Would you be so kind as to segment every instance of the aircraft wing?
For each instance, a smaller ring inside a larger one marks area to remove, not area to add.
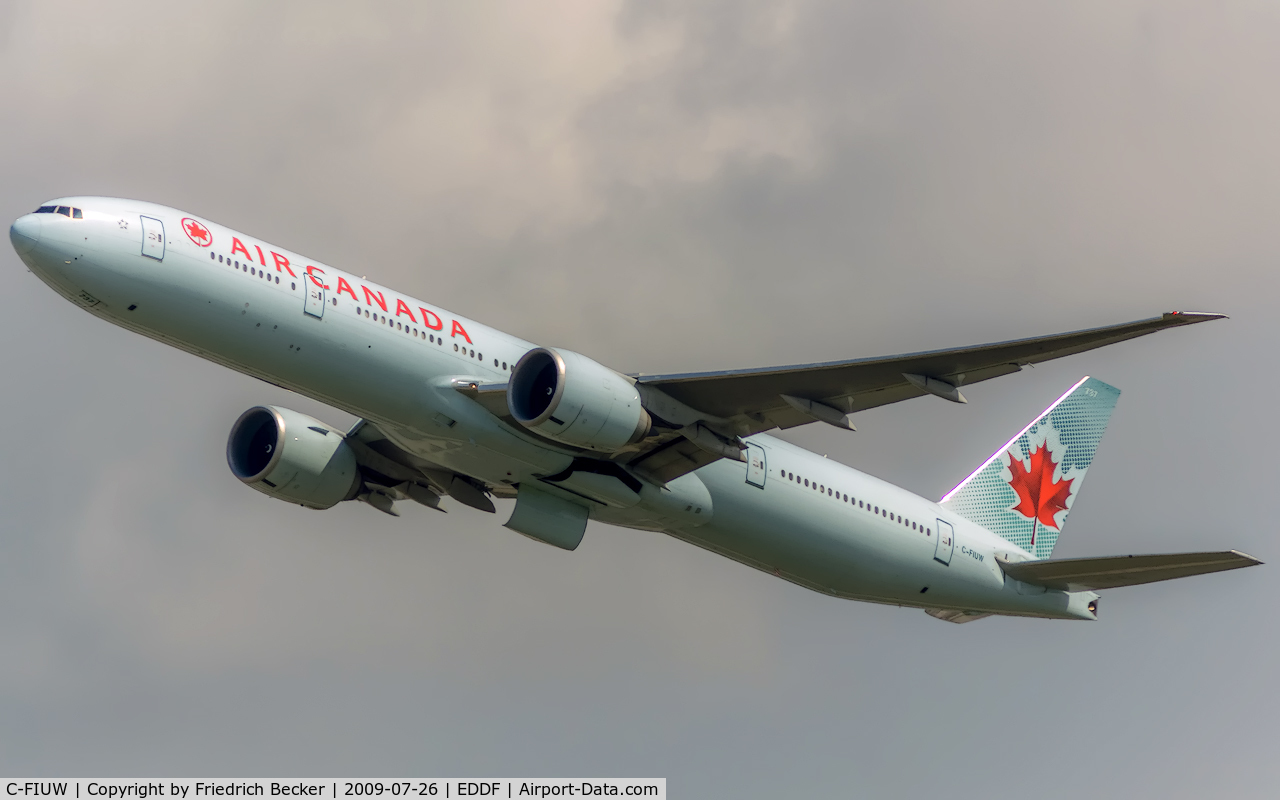
[[[1075,559],[1055,559],[1009,563],[1001,561],[1000,565],[1006,575],[1026,583],[1067,591],[1098,590],[1149,583],[1258,565],[1264,562],[1238,551],[1118,556]]]
[[[903,376],[914,375],[946,384],[932,387],[941,392],[1019,371],[1023,366],[1048,361],[1171,328],[1226,317],[1221,314],[1197,312],[1170,312],[1158,317],[1104,327],[1038,337],[950,349],[864,359],[730,371],[660,375],[639,375],[638,382],[658,388],[694,409],[723,418],[757,415],[778,420],[780,428],[815,421],[782,400],[782,395],[817,401],[848,414],[934,392]],[[761,420],[759,431],[774,427]]]
[[[933,393],[956,402],[965,402],[960,387],[1019,371],[1022,367],[1059,358],[1171,328],[1224,318],[1225,314],[1174,311],[1149,319],[1047,336],[886,357],[730,371],[635,376],[642,391],[649,386],[703,417],[714,431],[731,444],[733,438],[777,428],[790,428],[818,420],[852,429],[844,415]],[[632,467],[664,482],[722,457],[706,447],[698,447],[686,437],[664,437],[629,460]]]
[[[346,440],[355,453],[363,484],[360,497],[386,513],[397,515],[392,509],[395,500],[409,499],[438,510],[441,496],[446,494],[461,503],[492,514],[496,509],[488,495],[513,497],[514,493],[506,486],[491,486],[443,468],[412,453],[398,445],[375,423],[360,418],[346,434]]]

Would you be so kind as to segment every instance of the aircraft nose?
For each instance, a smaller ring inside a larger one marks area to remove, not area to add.
[[[42,220],[39,215],[29,214],[15,220],[12,224],[10,230],[10,237],[12,245],[19,255],[25,255],[31,252],[38,244],[41,236]]]

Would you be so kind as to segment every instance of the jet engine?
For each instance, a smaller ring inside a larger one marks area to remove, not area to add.
[[[227,460],[233,474],[249,486],[272,497],[316,509],[327,509],[342,501],[356,497],[361,484],[355,453],[340,432],[308,416],[281,407],[259,406],[245,411],[234,424],[227,443]]]
[[[572,446],[608,453],[640,440],[650,431],[651,421],[632,380],[580,354],[563,350],[538,348],[527,352],[513,368],[507,391],[508,407],[513,417],[523,426],[547,438]]]

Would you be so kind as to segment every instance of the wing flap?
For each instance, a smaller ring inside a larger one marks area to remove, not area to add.
[[[468,380],[454,381],[454,389],[470,397],[495,416],[501,419],[510,417],[507,399],[508,383],[496,384],[489,384]]]
[[[1264,562],[1238,551],[1229,551],[1118,556],[1075,559],[1055,559],[1010,563],[997,559],[1006,575],[1025,583],[1066,591],[1096,590],[1143,584],[1259,565]]]
[[[665,484],[699,468],[718,460],[719,456],[713,455],[695,445],[686,438],[681,437],[667,441],[656,448],[643,454],[630,462],[630,466],[639,474],[661,485]]]

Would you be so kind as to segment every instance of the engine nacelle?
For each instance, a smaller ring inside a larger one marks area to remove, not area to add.
[[[354,498],[360,487],[360,476],[354,452],[341,433],[308,416],[284,408],[258,406],[245,411],[234,424],[227,443],[227,460],[233,474],[249,486],[272,497],[316,509],[327,509],[341,501]]]
[[[527,352],[513,368],[507,391],[508,407],[513,417],[522,425],[548,438],[565,444],[601,452],[615,452],[624,445],[639,441],[650,431],[651,421],[632,380],[586,357],[570,351],[538,348]]]

